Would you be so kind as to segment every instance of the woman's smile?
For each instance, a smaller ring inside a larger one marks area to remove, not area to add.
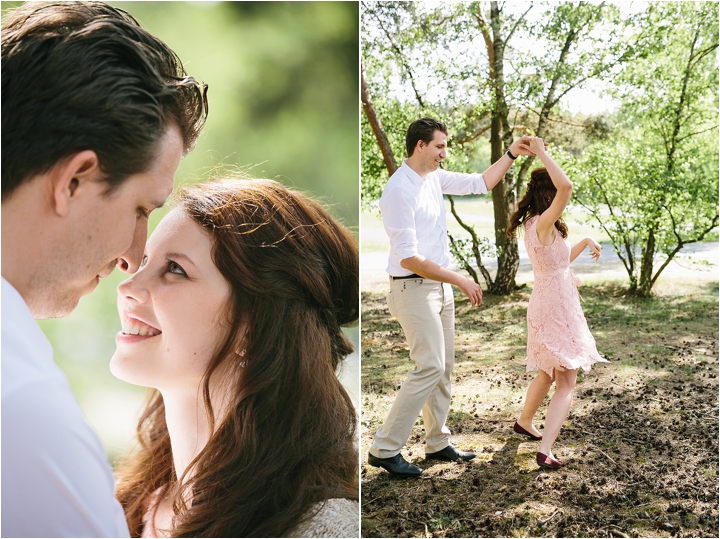
[[[167,214],[148,240],[141,267],[134,275],[118,286],[118,306],[122,327],[116,336],[117,350],[111,361],[110,370],[118,377],[128,382],[164,390],[181,387],[194,394],[198,387],[218,341],[225,330],[222,323],[230,293],[229,285],[212,262],[210,237],[182,211],[176,209]],[[149,346],[135,346],[144,343]]]
[[[133,335],[148,336],[150,337],[159,335],[162,332],[158,329],[147,323],[133,316],[125,316],[123,322],[122,329],[122,333],[126,335]]]
[[[130,344],[147,341],[147,340],[160,335],[162,331],[155,327],[131,315],[124,313],[122,317],[122,330],[116,336],[116,343],[119,347],[122,344]]]

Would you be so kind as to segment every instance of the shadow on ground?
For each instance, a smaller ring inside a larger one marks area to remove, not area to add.
[[[624,297],[624,288],[612,284],[583,288],[584,308],[600,349],[611,361],[579,377],[573,409],[553,451],[567,465],[557,472],[539,469],[534,458],[539,444],[511,432],[532,374],[524,373],[524,319],[518,315],[527,303],[529,289],[507,298],[487,298],[482,310],[473,310],[458,296],[457,357],[449,422],[455,446],[478,453],[478,457],[469,463],[424,461],[422,419],[418,422],[402,455],[425,470],[421,478],[409,480],[391,478],[386,472],[362,463],[362,536],[371,537],[718,537],[718,321],[717,282],[696,286],[680,296],[636,300]],[[398,324],[387,314],[382,297],[366,293],[363,299],[363,458],[407,370],[413,368]],[[542,429],[543,405],[536,423]]]

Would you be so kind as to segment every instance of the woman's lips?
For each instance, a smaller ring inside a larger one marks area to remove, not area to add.
[[[147,341],[158,336],[159,335],[147,335],[143,336],[138,334],[127,334],[121,331],[116,334],[116,343],[118,344],[123,343],[127,344]]]
[[[158,329],[145,322],[131,316],[125,316],[123,322],[121,334],[128,335],[135,335],[145,337],[152,337],[163,333]]]

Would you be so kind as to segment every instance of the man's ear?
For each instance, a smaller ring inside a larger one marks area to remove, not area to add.
[[[55,213],[61,217],[67,216],[70,210],[70,205],[80,194],[85,192],[90,182],[99,178],[101,173],[97,154],[91,150],[84,150],[62,161],[56,165],[51,173],[52,195],[52,206]]]
[[[415,149],[420,151],[422,152],[427,145],[423,140],[419,140],[416,145],[416,147]]]

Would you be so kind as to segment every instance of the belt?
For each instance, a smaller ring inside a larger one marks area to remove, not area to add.
[[[399,280],[406,279],[419,278],[423,279],[425,278],[417,274],[414,273],[406,276],[391,276],[392,280]]]

